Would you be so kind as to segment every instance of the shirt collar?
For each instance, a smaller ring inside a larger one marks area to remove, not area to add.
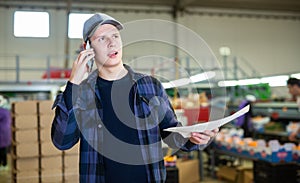
[[[124,69],[127,69],[131,79],[134,82],[138,81],[137,80],[142,78],[142,76],[137,74],[131,67],[125,64],[122,65],[126,68]],[[98,75],[98,71],[97,69],[95,70],[89,75],[87,79],[87,83],[91,86],[95,86],[97,79]]]

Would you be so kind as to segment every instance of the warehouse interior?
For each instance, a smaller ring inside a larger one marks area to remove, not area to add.
[[[9,111],[11,121],[10,128],[11,140],[9,146],[4,147],[7,152],[8,166],[0,165],[0,182],[6,183],[17,182],[79,182],[79,143],[69,150],[62,151],[55,148],[51,140],[51,127],[55,112],[52,106],[58,94],[64,92],[72,72],[73,63],[82,50],[82,35],[83,23],[95,13],[105,13],[120,21],[125,29],[119,31],[122,38],[123,62],[136,71],[155,77],[160,81],[179,121],[185,126],[200,124],[228,117],[242,108],[245,101],[250,105],[251,109],[245,116],[232,120],[220,128],[218,133],[205,149],[188,152],[171,149],[163,143],[164,161],[167,171],[166,183],[246,183],[277,182],[283,179],[287,182],[300,183],[300,61],[300,1],[296,0],[141,0],[24,0],[0,0],[0,66],[0,107]],[[298,93],[292,93],[287,82],[289,78],[298,78]],[[251,135],[246,135],[249,129],[246,125],[251,123]],[[0,112],[0,125],[4,123]],[[247,124],[240,124],[242,120],[247,121]],[[0,127],[2,135],[4,128]],[[97,69],[94,63],[93,70]]]

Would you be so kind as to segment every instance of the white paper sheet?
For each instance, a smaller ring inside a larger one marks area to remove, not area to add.
[[[250,107],[250,105],[247,105],[247,106],[243,108],[235,113],[227,117],[221,119],[198,124],[190,126],[174,127],[169,128],[164,130],[165,131],[173,132],[177,132],[181,134],[184,138],[186,138],[190,137],[192,132],[202,132],[206,130],[212,130],[218,128],[227,123],[231,121],[248,112]]]

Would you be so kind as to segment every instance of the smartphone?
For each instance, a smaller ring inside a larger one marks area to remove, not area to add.
[[[91,59],[87,62],[88,72],[91,72],[93,67],[94,61],[93,57],[92,59]],[[90,45],[89,40],[86,45],[86,49],[90,49],[91,48]]]

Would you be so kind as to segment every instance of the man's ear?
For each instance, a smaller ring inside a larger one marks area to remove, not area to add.
[[[85,42],[83,42],[82,45],[84,49],[85,51],[86,49],[86,47],[87,43]]]

